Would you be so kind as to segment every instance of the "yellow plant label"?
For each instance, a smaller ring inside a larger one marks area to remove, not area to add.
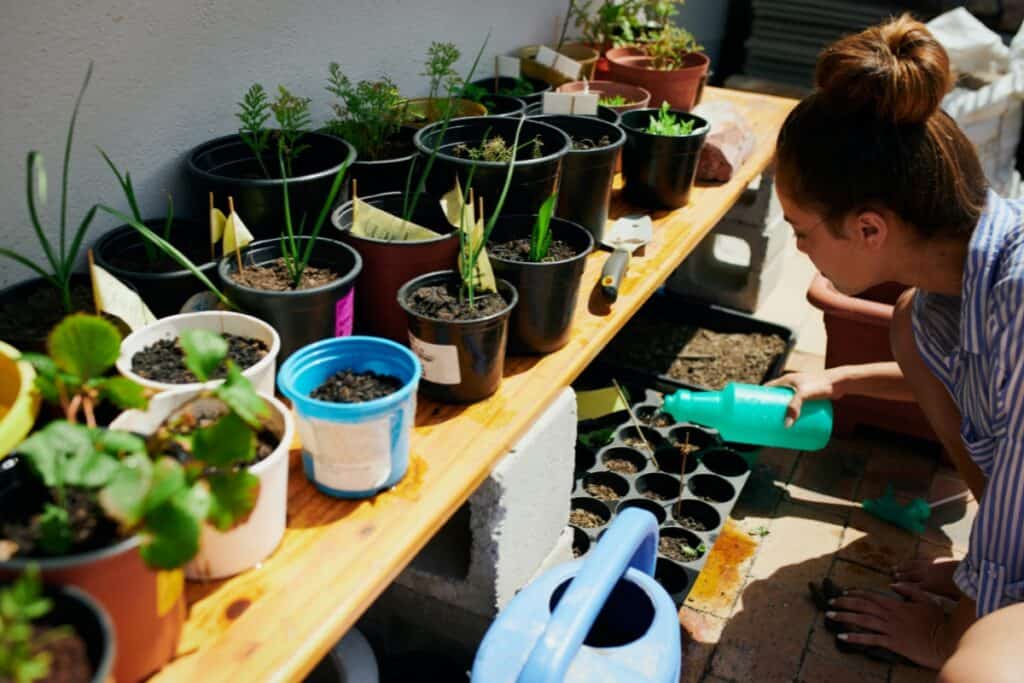
[[[440,237],[439,233],[411,222],[403,220],[399,217],[369,204],[355,197],[353,201],[353,223],[350,229],[351,235],[387,241],[418,241],[434,239]]]
[[[97,310],[104,312],[116,317],[122,321],[134,332],[157,320],[154,315],[135,291],[128,287],[102,268],[94,264],[90,264],[89,272],[93,288],[94,299]]]
[[[254,238],[250,231],[247,229],[239,215],[235,212],[231,212],[225,222],[223,238],[223,253],[226,255],[234,252],[239,249],[243,248],[252,242]]]
[[[174,606],[183,593],[184,587],[184,572],[180,569],[166,571],[157,571],[157,615],[161,617],[168,613]]]
[[[223,238],[225,226],[227,219],[223,212],[216,208],[210,209],[210,243],[215,244]]]

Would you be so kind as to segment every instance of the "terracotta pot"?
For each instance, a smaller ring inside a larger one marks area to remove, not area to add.
[[[48,558],[18,558],[0,563],[0,578],[12,578],[32,563],[38,564],[44,581],[50,584],[71,585],[79,588],[97,600],[113,621],[117,644],[114,675],[118,683],[131,683],[141,680],[161,668],[174,656],[185,617],[184,576],[182,571],[153,571],[146,566],[139,553],[139,538],[133,537],[108,548],[66,557]]]
[[[544,81],[554,86],[558,86],[571,81],[575,79],[551,68],[537,63],[535,58],[541,46],[537,45],[531,45],[520,49],[517,54],[521,61],[521,71],[523,75]],[[581,44],[568,43],[562,46],[560,53],[580,63],[583,67],[578,77],[590,80],[594,78],[595,69],[599,55],[598,51],[594,49]],[[549,48],[555,49],[554,45]]]
[[[651,92],[651,106],[657,108],[664,101],[669,101],[671,108],[689,111],[699,103],[707,77],[710,59],[702,53],[693,53],[686,55],[684,68],[674,70],[660,70],[652,68],[653,58],[649,57],[643,48],[633,47],[612,48],[607,53],[612,80],[641,87]]]
[[[619,113],[648,107],[651,99],[651,93],[645,89],[637,86],[609,81],[593,80],[595,81],[573,81],[559,86],[556,92],[569,93],[576,93],[588,91],[597,92],[602,97],[611,97],[619,95],[628,100],[626,105],[603,105]]]

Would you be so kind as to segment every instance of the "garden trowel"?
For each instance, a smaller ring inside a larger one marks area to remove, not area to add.
[[[651,240],[653,227],[650,217],[646,215],[629,215],[616,220],[607,234],[602,240],[602,244],[614,250],[603,266],[600,283],[603,294],[612,302],[617,300],[620,284],[626,273],[631,253]]]

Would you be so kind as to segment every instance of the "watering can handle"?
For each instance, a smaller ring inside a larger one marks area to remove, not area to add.
[[[630,567],[653,576],[658,542],[658,523],[653,513],[637,508],[630,508],[620,512],[601,540],[587,558],[564,594],[542,634],[536,642],[518,679],[518,683],[561,683],[572,661],[616,584]]]

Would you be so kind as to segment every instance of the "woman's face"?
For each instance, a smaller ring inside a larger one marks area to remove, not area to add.
[[[844,218],[842,222],[842,235],[838,236],[827,226],[823,215],[797,204],[782,186],[776,185],[776,189],[785,217],[793,229],[798,250],[806,254],[818,270],[833,283],[838,290],[845,294],[854,295],[885,281],[881,248],[884,244],[888,231],[881,216],[873,212],[865,212]]]

